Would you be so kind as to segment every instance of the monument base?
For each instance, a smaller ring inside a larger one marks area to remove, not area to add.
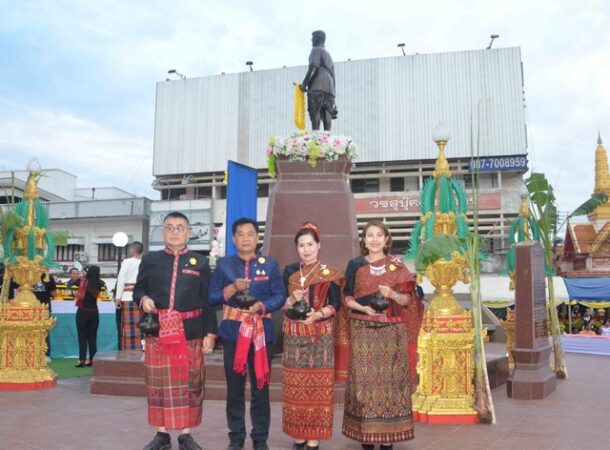
[[[49,306],[38,303],[33,306],[24,307],[7,304],[0,305],[0,390],[41,390],[55,387],[57,382],[57,376],[55,372],[46,366],[46,358],[45,354],[47,350],[46,339],[48,331],[56,325],[56,319],[49,316]]]
[[[414,420],[423,423],[435,425],[446,425],[469,424],[474,424],[479,422],[479,417],[477,413],[459,414],[461,413],[449,414],[446,407],[442,411],[437,414],[433,412],[425,413],[414,412],[413,415]]]
[[[472,380],[474,372],[473,357],[474,332],[470,312],[465,311],[443,316],[434,316],[431,312],[432,306],[425,315],[418,342],[419,359],[417,369],[420,381],[417,391],[413,395],[413,416],[415,420],[425,423],[438,424],[469,424],[479,422],[479,417],[473,406],[474,401]],[[438,306],[440,297],[435,297]]]
[[[529,400],[544,399],[556,389],[556,377],[549,364],[549,358],[552,351],[552,346],[535,349],[537,350],[513,348],[513,353],[515,360],[515,369],[511,375],[507,380],[507,394],[509,398],[521,400]]]
[[[46,369],[34,369],[18,370],[4,371],[0,372],[0,391],[27,391],[40,390],[54,388],[57,384],[57,376],[53,370],[45,368]],[[22,381],[14,381],[16,380],[24,380]]]

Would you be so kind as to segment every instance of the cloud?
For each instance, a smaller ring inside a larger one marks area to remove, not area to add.
[[[79,186],[118,186],[143,195],[151,195],[153,191],[150,187],[152,180],[152,142],[119,134],[101,125],[67,113],[40,109],[29,109],[0,98],[0,151],[3,156],[3,164],[10,164],[10,169],[22,169],[31,157],[36,156],[45,169],[59,168],[79,176]]]

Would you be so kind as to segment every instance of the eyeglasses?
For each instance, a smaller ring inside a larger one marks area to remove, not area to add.
[[[181,233],[187,230],[189,228],[182,225],[174,226],[170,225],[166,225],[162,227],[166,232],[171,233],[172,233],[176,232]]]

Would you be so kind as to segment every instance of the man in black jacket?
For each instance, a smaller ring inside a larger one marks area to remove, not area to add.
[[[156,314],[160,323],[159,336],[146,338],[145,353],[146,381],[148,402],[148,424],[158,427],[158,432],[144,450],[164,450],[172,447],[168,429],[182,430],[178,438],[180,450],[198,450],[202,449],[191,436],[189,429],[201,423],[203,395],[203,354],[213,351],[217,329],[215,311],[208,305],[208,286],[210,271],[207,259],[199,254],[188,250],[187,246],[190,230],[188,219],[180,212],[171,212],[164,218],[163,233],[166,246],[164,250],[150,253],[142,258],[133,298],[144,312]]]

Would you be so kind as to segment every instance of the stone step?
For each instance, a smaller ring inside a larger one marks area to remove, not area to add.
[[[104,395],[131,396],[146,396],[145,381],[144,354],[140,351],[97,353],[94,359],[90,390],[91,394]],[[214,353],[205,357],[206,376],[205,389],[205,398],[215,400],[226,400],[226,386],[222,353]],[[486,345],[487,366],[491,389],[506,383],[508,375],[508,362],[503,345],[492,343]],[[281,402],[282,376],[281,354],[272,360],[270,391],[270,401],[275,402]],[[336,383],[335,388],[335,404],[342,404],[344,399],[345,383]],[[250,399],[249,381],[246,386],[246,400]]]

